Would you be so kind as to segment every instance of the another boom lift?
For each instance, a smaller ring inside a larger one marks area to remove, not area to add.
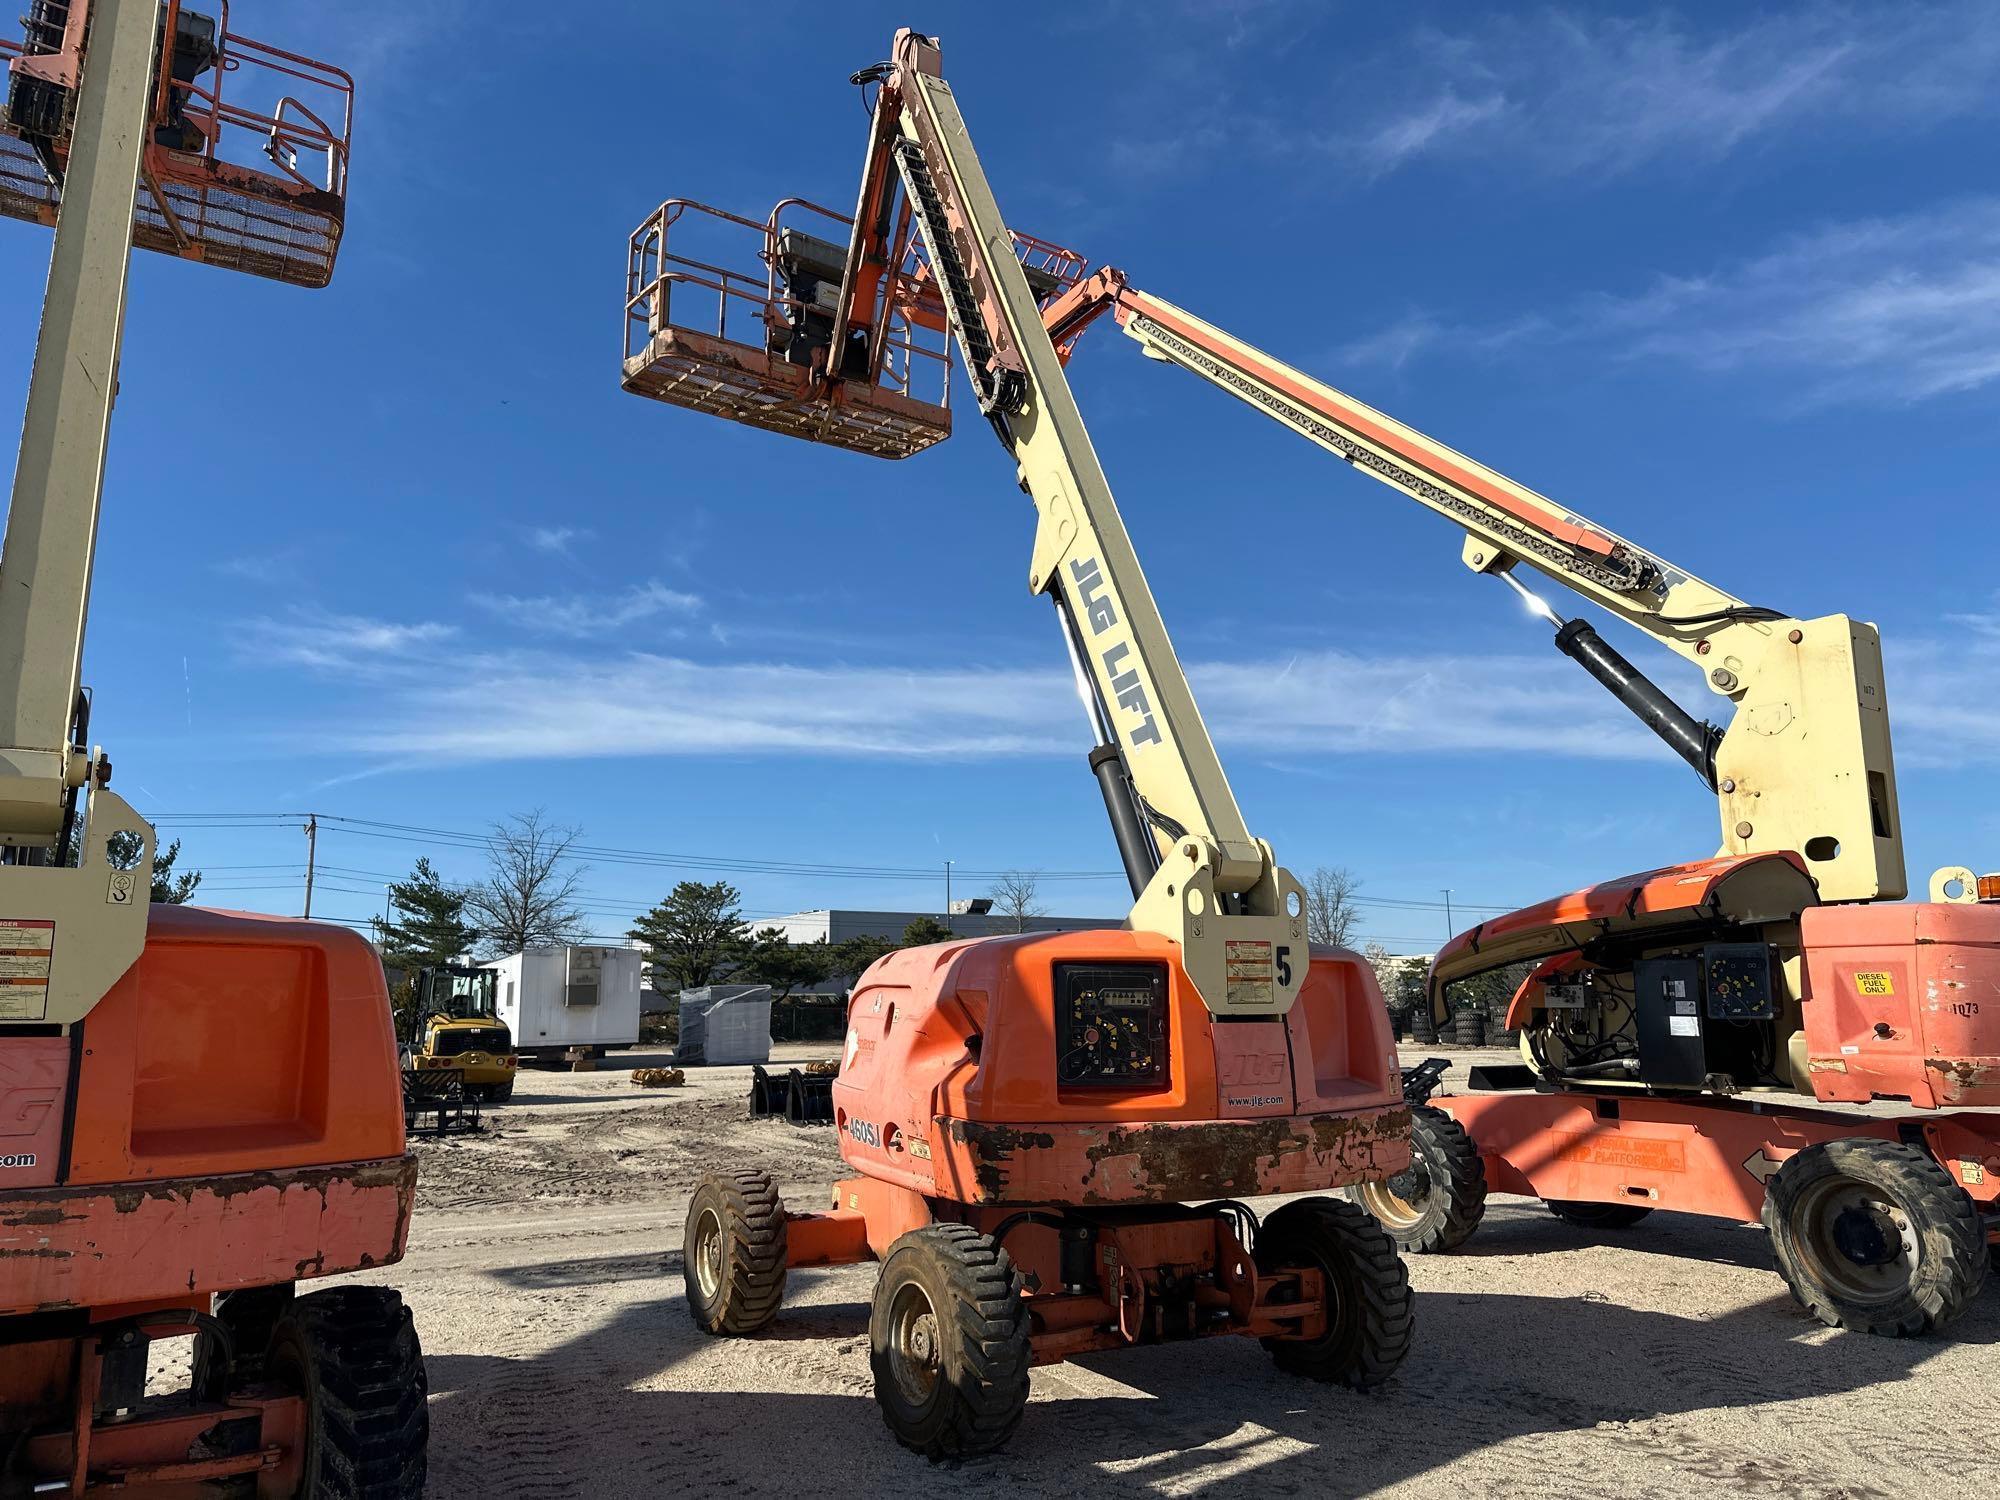
[[[955,338],[979,409],[1006,448],[1039,516],[1028,584],[1053,601],[1097,743],[1090,756],[1136,900],[1126,930],[985,939],[903,951],[876,963],[855,989],[833,1111],[849,1168],[828,1213],[788,1213],[764,1173],[726,1169],[704,1180],[689,1210],[685,1244],[688,1297],[699,1325],[719,1334],[753,1332],[778,1314],[787,1267],[881,1259],[870,1336],[877,1399],[897,1439],[936,1458],[976,1453],[1002,1444],[1023,1413],[1029,1365],[1141,1342],[1222,1334],[1260,1336],[1284,1369],[1360,1387],[1380,1382],[1402,1359],[1412,1330],[1408,1279],[1387,1235],[1353,1205],[1325,1196],[1288,1203],[1260,1225],[1238,1196],[1325,1190],[1401,1170],[1409,1158],[1392,1038],[1370,968],[1353,954],[1308,950],[1301,888],[1243,823],[1041,321],[1033,270],[1052,294],[1076,279],[1081,260],[1006,229],[928,37],[901,31],[889,61],[854,78],[878,86],[859,200],[844,249],[807,243],[770,220],[726,219],[760,237],[767,275],[732,273],[667,239],[694,204],[669,203],[634,234],[626,385],[643,394],[860,451],[901,457],[950,430],[946,404],[909,396],[916,363]],[[674,319],[695,289],[715,292],[722,311],[714,333]],[[729,339],[722,323],[733,303],[760,323],[755,345]]]
[[[0,1494],[204,1494],[416,1496],[423,1487],[428,1426],[421,1355],[409,1314],[393,1290],[355,1285],[294,1297],[298,1280],[396,1262],[404,1250],[416,1176],[403,1133],[396,1047],[381,965],[365,941],[345,928],[148,903],[153,831],[109,786],[111,762],[89,742],[90,700],[79,681],[109,422],[117,387],[129,253],[135,240],[169,254],[312,286],[330,277],[344,208],[346,75],[241,37],[173,0],[32,0],[25,45],[10,45],[5,118],[0,118],[0,211],[55,223],[54,249],[0,564]],[[287,91],[328,80],[342,125],[306,127],[293,97],[265,116],[221,101],[222,82],[262,64],[287,77]],[[192,1336],[193,1384],[177,1396],[146,1396],[149,1344]],[[230,148],[248,131],[261,138],[274,171],[232,162]],[[301,184],[300,152],[325,152],[329,186]],[[141,854],[129,868],[111,860],[110,838],[135,835]]]
[[[1188,370],[1463,528],[1465,566],[1506,581],[1556,632],[1554,641],[1687,761],[1718,800],[1723,844],[1716,857],[1607,882],[1468,929],[1436,957],[1430,1003],[1441,1011],[1449,984],[1509,963],[1537,961],[1507,1017],[1522,1033],[1526,1068],[1478,1070],[1499,1091],[1440,1098],[1417,1114],[1412,1170],[1353,1191],[1411,1250],[1453,1249],[1476,1227],[1487,1186],[1543,1197],[1562,1218],[1599,1226],[1630,1224],[1657,1206],[1765,1223],[1794,1295],[1827,1323],[1901,1334],[1943,1325],[1976,1295],[2000,1221],[2000,1116],[1973,1112],[1884,1117],[1796,1107],[1768,1096],[1801,1092],[1827,1102],[1908,1101],[1924,1109],[2000,1105],[2000,1007],[1981,999],[2000,986],[2000,879],[1952,866],[1933,875],[1929,904],[1900,904],[1906,885],[1880,643],[1875,627],[1840,614],[1804,620],[1748,603],[1103,269],[1048,304],[1044,323],[1064,353],[1107,311],[1148,356]],[[1523,563],[1609,610],[1695,665],[1733,713],[1723,730],[1696,719],[1615,651],[1586,620],[1565,620],[1514,576]]]

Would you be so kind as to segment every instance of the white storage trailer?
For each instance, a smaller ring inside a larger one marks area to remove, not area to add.
[[[574,946],[531,950],[501,958],[483,966],[499,972],[498,1015],[512,1030],[518,1054],[525,1060],[559,1059],[578,1048],[600,1057],[607,1048],[635,1046],[639,1038],[641,953],[628,947]]]

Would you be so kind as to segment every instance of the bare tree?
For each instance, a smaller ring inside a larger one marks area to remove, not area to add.
[[[1038,881],[1036,872],[1006,871],[994,884],[989,894],[997,914],[1011,921],[1013,932],[1026,932],[1028,919],[1045,914],[1045,909],[1037,901]]]
[[[488,944],[497,954],[575,942],[584,932],[584,914],[573,904],[586,868],[570,863],[569,852],[582,831],[548,823],[541,808],[494,825],[488,840],[489,875],[467,894],[466,908]]]
[[[1361,885],[1360,880],[1344,867],[1319,866],[1312,871],[1306,883],[1307,926],[1310,943],[1339,947],[1348,947],[1358,925],[1359,915],[1354,898]]]

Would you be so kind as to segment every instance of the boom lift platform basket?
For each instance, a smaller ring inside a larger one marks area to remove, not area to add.
[[[944,311],[919,243],[905,221],[895,233],[904,255],[894,272],[881,278],[868,332],[845,337],[835,380],[827,377],[851,218],[800,198],[788,198],[761,222],[688,199],[669,199],[630,235],[622,387],[629,393],[884,459],[909,457],[951,434],[949,340]],[[1038,296],[1051,299],[1080,280],[1085,261],[1073,252],[1015,231],[1015,249]],[[803,223],[838,237],[838,244],[807,231]]]
[[[213,18],[164,0],[161,34],[173,40],[161,58],[135,205],[134,246],[308,288],[324,288],[330,281],[344,226],[354,90],[352,77],[338,68],[232,32],[228,0],[218,0]],[[90,8],[88,0],[31,0],[23,40],[0,39],[0,61],[7,68],[5,107],[0,113],[0,215],[54,226],[69,155],[80,61]],[[251,81],[279,96],[269,105],[240,102]]]

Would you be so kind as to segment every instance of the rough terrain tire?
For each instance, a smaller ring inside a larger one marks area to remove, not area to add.
[[[1357,1205],[1323,1197],[1297,1200],[1282,1205],[1265,1220],[1255,1239],[1255,1258],[1262,1273],[1290,1266],[1311,1265],[1321,1270],[1327,1289],[1327,1332],[1316,1340],[1264,1339],[1280,1370],[1365,1391],[1388,1381],[1409,1351],[1413,1336],[1414,1304],[1405,1266],[1390,1235]]]
[[[298,1297],[275,1321],[267,1362],[267,1375],[304,1395],[307,1415],[303,1437],[304,1482],[298,1494],[318,1500],[417,1500],[424,1490],[429,1421],[425,1367],[411,1315],[395,1290],[369,1286],[345,1286]]]
[[[1485,1044],[1485,1016],[1478,1011],[1462,1010],[1455,1016],[1455,1039],[1458,1046],[1468,1048],[1479,1048]]]
[[[874,1295],[870,1320],[870,1359],[877,1399],[888,1427],[901,1444],[935,1461],[960,1459],[992,1451],[1003,1445],[1021,1421],[1029,1391],[1030,1331],[1020,1276],[1007,1253],[968,1225],[932,1224],[903,1235],[888,1251]]]
[[[1907,1336],[1941,1329],[1975,1300],[1989,1270],[1985,1231],[1974,1202],[1934,1159],[1918,1147],[1871,1138],[1850,1138],[1809,1147],[1788,1158],[1769,1182],[1762,1215],[1780,1271],[1796,1299],[1821,1322],[1848,1330],[1887,1336]]]
[[[1343,1190],[1347,1199],[1364,1209],[1386,1230],[1401,1250],[1411,1253],[1440,1253],[1458,1248],[1474,1233],[1483,1218],[1487,1189],[1483,1165],[1475,1144],[1461,1125],[1444,1111],[1426,1105],[1412,1109],[1412,1166],[1386,1182],[1356,1184]]]
[[[492,1085],[487,1096],[491,1102],[507,1102],[513,1097],[515,1081],[511,1079],[505,1083]]]
[[[288,1310],[295,1299],[295,1283],[287,1282],[220,1293],[213,1298],[212,1313],[230,1332],[235,1356],[224,1370],[220,1345],[206,1334],[196,1336],[192,1358],[192,1388],[212,1400],[264,1380],[266,1356],[278,1318]]]
[[[1650,1206],[1631,1204],[1608,1204],[1585,1201],[1544,1199],[1544,1205],[1553,1215],[1567,1223],[1586,1228],[1615,1230],[1634,1226],[1654,1211]]]
[[[710,1334],[742,1335],[757,1331],[770,1324],[781,1306],[786,1277],[787,1241],[784,1207],[769,1176],[761,1171],[742,1170],[706,1174],[698,1185],[688,1211],[683,1246],[686,1295],[696,1325]]]

